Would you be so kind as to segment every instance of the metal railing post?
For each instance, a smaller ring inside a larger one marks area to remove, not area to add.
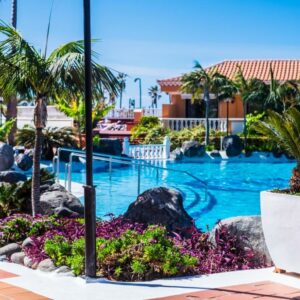
[[[72,186],[72,167],[73,153],[71,153],[70,156],[69,161],[68,176],[68,191],[71,192]]]
[[[109,162],[109,178],[111,182],[112,176],[112,160],[110,157]]]
[[[57,166],[56,175],[56,179],[57,183],[59,183],[59,179],[60,163],[60,154],[61,150],[62,149],[58,148],[57,153]]]
[[[141,165],[139,162],[138,167],[138,186],[137,193],[138,191],[137,195],[138,193],[137,197],[138,196],[140,195],[140,191],[141,185],[140,187],[141,183]]]
[[[66,190],[67,185],[68,175],[69,165],[67,162],[65,165],[64,183],[64,186]]]

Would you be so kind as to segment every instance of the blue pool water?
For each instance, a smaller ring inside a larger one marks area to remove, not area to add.
[[[195,179],[187,175],[171,171],[162,170],[158,172],[148,167],[142,168],[141,175],[141,192],[149,188],[160,186],[172,187],[181,191],[184,197],[184,205],[189,214],[195,219],[197,226],[203,229],[212,228],[219,219],[243,215],[255,215],[260,214],[259,195],[260,191],[276,188],[282,188],[287,186],[294,162],[270,163],[264,162],[260,163],[223,161],[219,162],[188,163],[168,162],[155,163],[163,167],[190,172],[207,184],[207,190]],[[123,214],[127,209],[129,204],[137,198],[137,167],[131,166],[113,166],[110,180],[107,166],[99,168],[94,170],[94,181],[97,186],[97,216],[102,217],[110,212],[116,215]],[[76,165],[73,171],[72,180],[83,184],[85,179],[84,165]]]

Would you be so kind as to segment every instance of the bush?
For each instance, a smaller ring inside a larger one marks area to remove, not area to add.
[[[131,281],[142,280],[151,280],[157,278],[188,274],[193,273],[193,268],[198,262],[197,258],[193,257],[188,254],[183,254],[175,247],[173,242],[169,239],[165,228],[154,226],[149,226],[145,232],[141,234],[131,230],[124,233],[120,238],[108,240],[103,239],[99,239],[97,245],[97,260],[100,271],[103,275],[111,279]]]
[[[54,148],[63,147],[67,147],[71,148],[73,147],[77,147],[77,143],[75,137],[75,133],[73,128],[66,127],[62,128],[50,127],[43,130],[43,137],[42,154],[42,158],[50,160],[53,158],[54,154],[53,152]],[[24,126],[24,128],[19,130],[16,135],[16,141],[17,145],[22,145],[29,149],[34,148],[35,136],[35,128],[28,126]]]
[[[149,130],[160,125],[160,121],[158,117],[152,116],[146,116],[142,117],[138,124],[132,128],[131,133],[131,140],[134,140],[142,138],[147,134]]]

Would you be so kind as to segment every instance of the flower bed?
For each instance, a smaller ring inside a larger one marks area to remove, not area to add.
[[[97,268],[98,274],[114,280],[134,281],[186,275],[207,274],[228,271],[264,267],[262,260],[254,255],[252,250],[242,248],[236,237],[229,234],[226,227],[220,226],[216,233],[216,240],[214,244],[210,241],[208,233],[203,233],[195,228],[191,228],[183,234],[177,233],[168,233],[164,227],[154,226],[145,227],[140,224],[128,222],[121,217],[116,218],[112,217],[110,221],[98,221],[96,233],[97,239]],[[56,267],[68,266],[76,276],[84,274],[84,221],[80,219],[57,218],[56,216],[33,218],[27,215],[15,215],[0,220],[0,247],[13,243],[23,244],[22,249],[27,260],[31,261],[30,266],[36,269],[42,261],[50,258]],[[22,242],[30,236],[30,243]]]

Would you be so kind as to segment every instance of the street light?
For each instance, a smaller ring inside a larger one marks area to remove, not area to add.
[[[0,97],[0,126],[2,126],[3,122],[2,118],[3,112],[3,104],[4,100],[3,97]]]
[[[91,31],[90,8],[90,0],[83,0],[84,12],[84,47],[85,69],[85,106],[86,114],[85,112],[86,132],[86,184],[84,187],[84,204],[85,226],[85,273],[87,277],[96,277],[96,223],[95,200],[95,187],[93,184],[93,137],[92,114],[92,91],[91,52]]]
[[[141,78],[136,78],[135,77],[134,82],[137,82],[138,80],[139,84],[139,107],[142,108],[142,85]]]

